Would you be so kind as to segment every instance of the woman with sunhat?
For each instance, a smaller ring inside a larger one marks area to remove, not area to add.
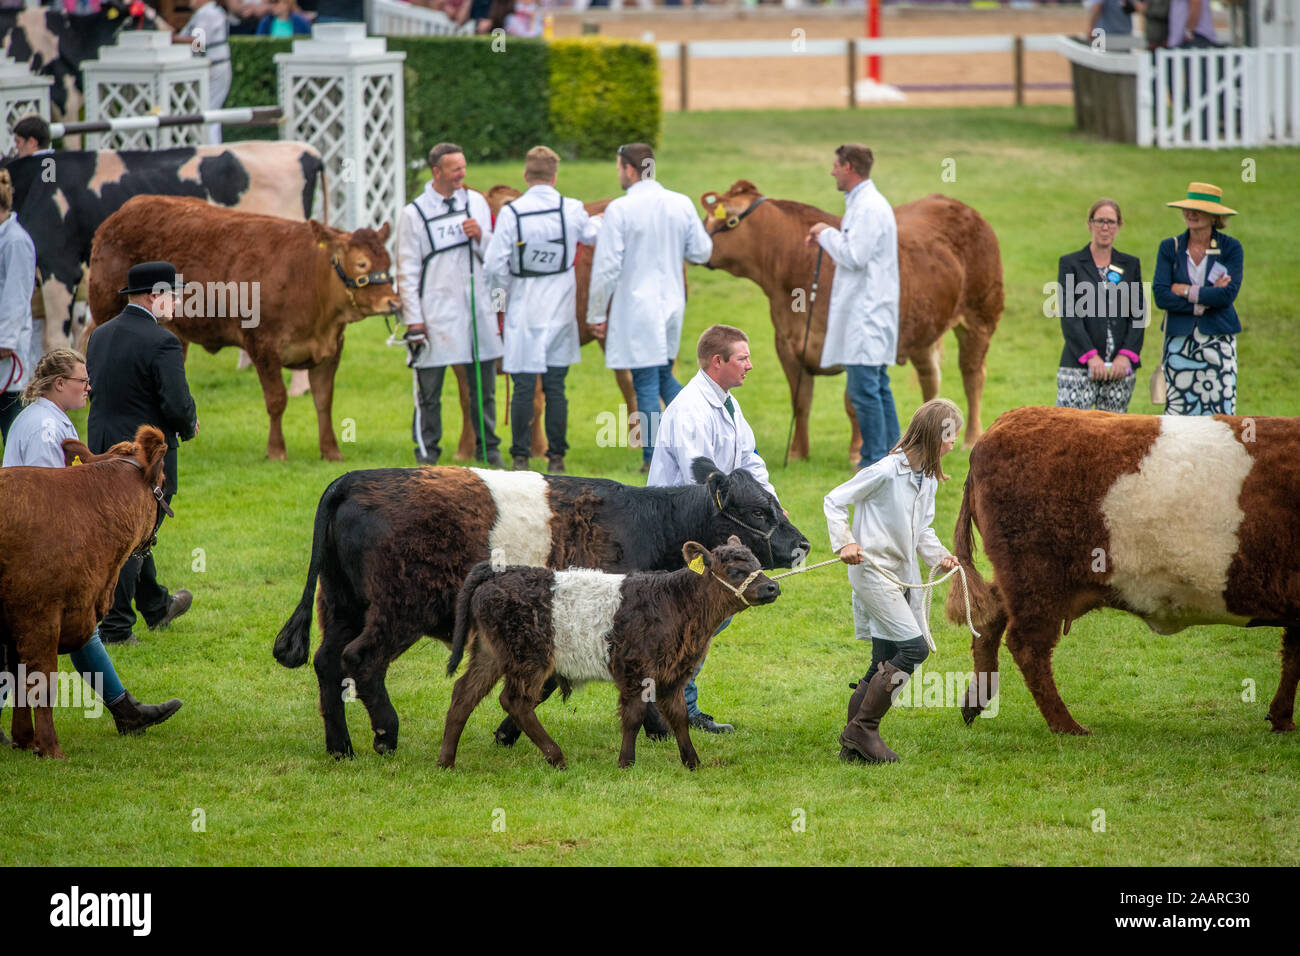
[[[1235,210],[1222,204],[1222,190],[1208,183],[1190,183],[1186,198],[1166,204],[1181,209],[1187,231],[1160,243],[1152,286],[1155,304],[1166,311],[1163,369],[1167,395],[1166,414],[1203,415],[1235,413],[1237,366],[1235,335],[1242,329],[1234,306],[1244,275],[1242,243],[1220,231]]]

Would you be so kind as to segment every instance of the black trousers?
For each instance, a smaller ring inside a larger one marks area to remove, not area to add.
[[[158,583],[153,555],[145,557],[129,557],[121,571],[115,588],[113,604],[100,626],[100,638],[107,643],[127,638],[136,620],[136,608],[144,619],[147,625],[153,625],[165,616],[170,600],[170,595],[167,589]]]
[[[416,462],[436,465],[441,452],[440,443],[442,438],[441,395],[447,365],[430,368],[416,368],[413,426]],[[480,375],[484,386],[483,413],[487,452],[491,455],[497,452],[501,441],[495,432],[496,413],[495,406],[495,379],[496,359],[479,362]],[[470,417],[476,437],[476,460],[483,461],[484,436],[479,434],[476,381],[473,362],[460,367],[466,369],[471,406]]]
[[[22,410],[21,391],[16,390],[12,391],[0,392],[0,440],[7,442],[8,434],[13,423]]]
[[[567,366],[549,367],[545,373],[511,373],[514,390],[510,407],[512,431],[511,456],[530,458],[536,382],[540,376],[545,401],[544,422],[548,446],[547,457],[561,457],[567,452],[567,398],[565,392],[565,380],[568,370]]]
[[[909,675],[929,656],[929,646],[922,635],[907,641],[894,641],[872,638],[872,663],[862,681],[869,683],[882,663],[887,661],[900,670]]]

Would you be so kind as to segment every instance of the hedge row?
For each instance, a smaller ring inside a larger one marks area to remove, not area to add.
[[[538,142],[550,145],[565,157],[607,158],[624,142],[647,142],[657,146],[661,116],[658,59],[652,45],[592,38],[547,41],[515,38],[414,36],[387,38],[389,49],[406,52],[404,67],[406,153],[408,162],[424,157],[432,144],[448,139],[463,146],[470,161],[518,158]],[[289,51],[292,40],[261,37],[231,37],[233,81],[226,106],[268,105],[277,102],[277,77],[274,54]],[[230,128],[228,139],[277,138],[275,129]],[[417,171],[408,177],[408,191],[413,193]]]

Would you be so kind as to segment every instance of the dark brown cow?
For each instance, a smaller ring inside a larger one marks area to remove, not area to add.
[[[938,395],[940,383],[940,349],[943,336],[950,328],[958,338],[959,360],[968,406],[965,441],[968,447],[981,435],[980,405],[985,374],[985,356],[1003,308],[1002,266],[997,238],[986,221],[971,207],[937,193],[894,208],[898,228],[900,287],[898,362],[913,361],[926,401]],[[808,422],[815,375],[839,374],[842,368],[820,368],[835,263],[827,255],[822,257],[819,288],[809,329],[807,310],[818,252],[804,243],[809,227],[819,221],[838,226],[841,218],[800,202],[764,199],[751,181],[739,180],[725,194],[705,193],[700,198],[707,213],[705,225],[713,240],[713,253],[708,265],[757,282],[768,297],[776,347],[790,387],[795,415],[795,430],[789,456],[806,459],[809,449]],[[850,456],[856,466],[861,439],[846,397],[846,407],[853,429]]]
[[[970,582],[975,622],[983,636],[972,642],[976,674],[962,711],[969,724],[997,690],[998,648],[1003,635],[1042,714],[1054,732],[1085,734],[1059,696],[1050,665],[1053,647],[1075,619],[1100,606],[1121,609],[1141,617],[1155,632],[1169,634],[1197,624],[1284,627],[1282,678],[1268,714],[1275,732],[1294,730],[1293,707],[1300,670],[1300,461],[1300,419],[1121,415],[1059,408],[1022,408],[1003,414],[974,447],[955,533],[955,549]],[[991,585],[981,579],[972,562],[972,525],[978,527],[995,576]],[[950,619],[965,622],[961,588],[953,587],[946,602]]]
[[[454,688],[438,762],[443,768],[453,768],[460,735],[471,712],[504,675],[503,706],[555,768],[565,767],[564,754],[538,721],[535,709],[552,674],[562,682],[566,698],[569,686],[589,681],[613,681],[618,688],[623,738],[618,765],[624,769],[634,763],[636,737],[651,699],[659,702],[677,741],[682,762],[691,771],[700,763],[690,738],[683,689],[699,667],[721,622],[751,606],[775,602],[780,586],[763,575],[755,555],[734,536],[711,552],[695,541],[686,541],[681,552],[688,566],[669,572],[642,572],[623,575],[585,569],[554,570],[536,567],[493,568],[491,561],[473,567],[460,592],[448,674],[453,676],[467,646],[471,648],[471,663]]]
[[[371,314],[397,311],[399,301],[389,273],[390,261],[385,245],[390,226],[347,233],[312,221],[300,222],[224,209],[192,198],[142,196],[132,199],[106,221],[96,235],[92,251],[90,305],[96,323],[110,321],[126,304],[118,292],[132,263],[164,259],[174,264],[187,285],[171,328],[184,342],[193,342],[212,352],[231,345],[247,350],[258,373],[270,419],[267,457],[283,460],[287,457],[281,422],[287,399],[280,368],[308,368],[317,413],[320,451],[327,460],[342,460],[331,422],[334,379],[341,356],[346,325]]]
[[[83,648],[110,607],[117,578],[128,556],[149,544],[161,517],[155,494],[161,482],[167,443],[160,430],[142,425],[134,441],[115,444],[102,456],[89,456],[81,443],[68,440],[80,450],[84,464],[66,468],[13,467],[0,469],[0,644],[10,665],[0,670],[16,675],[21,664],[27,676],[41,675],[19,691],[12,720],[13,745],[47,757],[64,758],[54,728],[51,696],[58,685],[57,655]],[[37,693],[42,699],[34,703],[29,695]]]

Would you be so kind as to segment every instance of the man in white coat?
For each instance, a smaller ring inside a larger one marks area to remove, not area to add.
[[[661,399],[666,407],[682,388],[671,372],[679,348],[686,301],[682,259],[703,265],[711,256],[712,244],[691,200],[684,195],[664,189],[654,178],[654,151],[646,144],[631,144],[618,149],[617,164],[619,183],[627,193],[606,206],[604,223],[595,248],[586,319],[596,337],[605,339],[607,368],[631,370],[638,406],[644,473],[650,469]]]
[[[536,385],[540,376],[545,402],[548,472],[564,474],[564,455],[567,449],[567,401],[564,382],[569,366],[580,361],[580,345],[575,319],[576,280],[573,268],[579,243],[594,244],[601,219],[589,217],[581,200],[564,197],[555,188],[560,157],[546,146],[535,146],[526,156],[524,178],[529,187],[523,195],[501,208],[483,266],[495,302],[505,301],[505,316],[503,369],[512,376],[515,391],[511,404],[513,469],[528,471]]]
[[[821,358],[822,367],[841,365],[847,370],[847,390],[862,436],[860,467],[865,467],[885,456],[901,437],[887,369],[897,358],[900,289],[896,222],[892,208],[870,179],[874,156],[867,146],[852,144],[838,147],[831,171],[838,189],[846,194],[846,210],[838,229],[825,223],[814,223],[807,236],[808,246],[819,245],[836,265],[832,284],[826,337]]]
[[[433,178],[416,200],[404,208],[399,219],[397,239],[398,290],[403,299],[403,315],[412,349],[415,457],[420,464],[437,464],[442,434],[441,393],[447,365],[464,365],[470,390],[471,419],[476,435],[476,459],[498,467],[503,466],[495,426],[495,362],[504,352],[483,270],[483,257],[492,237],[490,208],[481,193],[463,187],[467,164],[461,147],[441,142],[428,155]],[[482,393],[482,429],[480,425],[478,393]]]
[[[728,474],[738,469],[748,471],[760,485],[776,498],[764,461],[756,452],[754,434],[730,390],[741,386],[752,366],[746,333],[735,327],[715,324],[701,335],[696,349],[700,370],[681,390],[662,415],[647,482],[648,486],[684,486],[694,483],[690,466],[697,456],[711,458],[720,471]],[[690,726],[712,733],[726,733],[734,729],[731,724],[720,723],[699,709],[694,678],[684,689]],[[718,630],[728,626],[729,618]]]

